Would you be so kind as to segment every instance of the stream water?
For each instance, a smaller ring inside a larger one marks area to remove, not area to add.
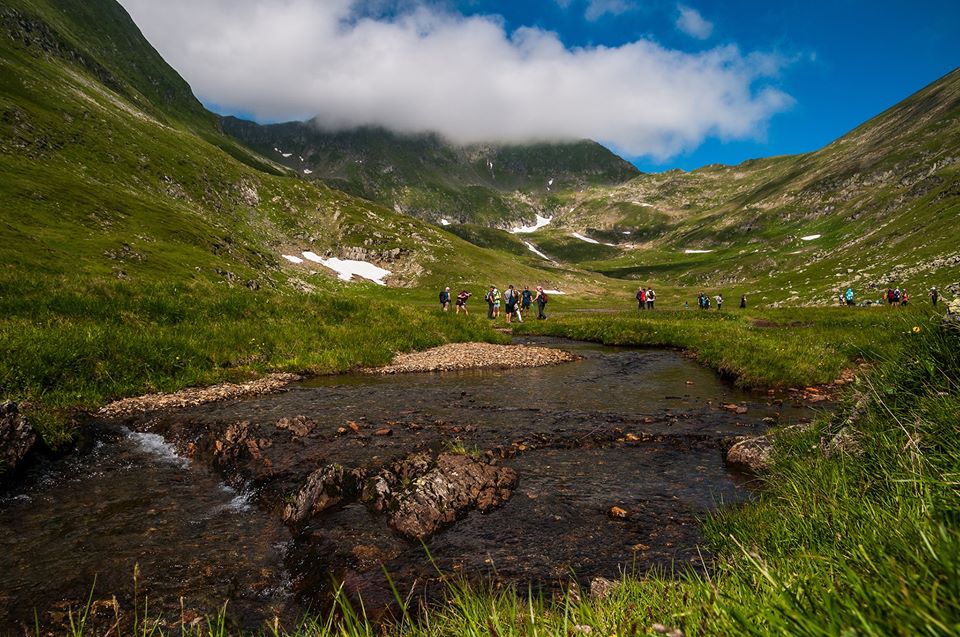
[[[334,578],[376,605],[390,601],[382,566],[403,589],[431,590],[437,571],[550,587],[562,581],[657,569],[702,568],[698,519],[722,503],[737,503],[751,496],[749,479],[724,465],[722,440],[809,418],[809,406],[740,391],[676,351],[618,349],[582,343],[537,340],[567,349],[583,357],[573,363],[543,368],[386,376],[346,375],[311,379],[279,394],[151,414],[121,422],[93,424],[91,444],[63,460],[34,466],[23,479],[0,496],[0,626],[12,633],[34,625],[34,608],[42,625],[61,625],[92,593],[99,614],[112,613],[112,594],[126,611],[134,606],[134,565],[139,565],[136,598],[172,626],[228,604],[233,623],[254,628],[275,616],[288,622],[308,608],[321,606]],[[334,463],[374,470],[420,449],[435,452],[452,447],[472,452],[497,450],[499,462],[515,470],[520,479],[511,499],[488,513],[470,512],[426,541],[427,548],[392,531],[384,518],[356,499],[325,510],[292,531],[279,520],[274,504],[317,465]],[[241,421],[261,435],[256,464],[235,471],[188,456],[187,449],[221,437],[230,425]],[[316,424],[310,435],[295,438],[275,426],[279,420],[299,416]],[[607,514],[614,505],[628,512],[624,519]],[[747,408],[739,413],[723,407],[732,402]],[[367,433],[389,427],[392,435],[374,436]],[[353,422],[361,434],[342,433]]]

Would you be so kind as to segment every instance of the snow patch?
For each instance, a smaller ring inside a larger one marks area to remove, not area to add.
[[[801,238],[802,241],[810,241],[815,240],[821,238],[822,234],[812,234],[814,235],[809,235],[802,237]]]
[[[544,259],[549,261],[551,259],[541,252],[532,244],[528,242],[524,241],[524,245],[531,251],[538,256]]]
[[[288,158],[292,156],[292,153],[281,153],[282,157],[284,158]]]
[[[630,235],[632,234],[631,231],[623,231],[622,234],[626,235]]]
[[[532,233],[550,224],[552,217],[543,217],[538,214],[536,216],[536,223],[531,226],[521,226],[511,229],[510,232],[515,234],[522,233]]]
[[[296,256],[290,255],[282,255],[285,259],[295,264],[300,264],[304,262],[301,258]]]
[[[355,275],[383,286],[387,284],[382,280],[392,272],[368,262],[352,260],[345,260],[334,257],[329,259],[325,259],[311,251],[304,251],[303,255],[306,259],[324,266],[337,272],[339,278],[344,281],[351,281]]]
[[[313,171],[309,169],[304,169],[303,172],[305,175],[309,175],[313,173]]]
[[[576,232],[572,232],[571,236],[585,242],[598,245],[600,244],[600,242]]]
[[[451,224],[451,223],[448,219],[444,218],[443,217],[440,221],[441,225],[446,226],[452,225]]]
[[[545,293],[549,295],[566,295],[566,293],[558,290],[544,290]]]
[[[686,254],[704,254],[714,252],[710,249],[685,249],[683,252]]]
[[[554,181],[554,178],[550,178],[547,183],[548,187],[553,185]]]
[[[635,201],[631,201],[632,204],[644,207],[655,207],[651,204],[646,202]]]

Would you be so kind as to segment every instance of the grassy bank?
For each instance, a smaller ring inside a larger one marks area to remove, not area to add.
[[[328,289],[309,294],[230,287],[200,279],[184,283],[133,284],[106,278],[92,284],[88,278],[17,277],[0,280],[0,397],[31,403],[29,414],[48,444],[57,445],[70,438],[67,410],[78,407],[93,408],[115,398],[247,378],[270,370],[326,374],[390,361],[394,352],[421,349],[452,341],[497,341],[503,339],[480,316],[461,317],[380,300],[361,289],[331,282]]]
[[[750,388],[758,388],[811,385],[831,382],[857,361],[874,361],[904,349],[910,327],[930,314],[928,308],[885,308],[795,308],[778,310],[682,311],[626,312],[614,315],[552,315],[548,321],[527,321],[515,327],[516,334],[557,336],[617,345],[675,347],[693,351],[701,362],[736,380],[737,384]]]
[[[400,637],[579,635],[646,635],[662,633],[692,635],[952,635],[960,632],[960,436],[960,328],[943,328],[935,318],[925,318],[910,332],[897,356],[881,355],[877,364],[853,384],[840,409],[817,420],[808,431],[785,430],[776,437],[776,461],[756,502],[728,510],[706,521],[710,576],[688,573],[627,577],[607,596],[593,599],[585,592],[555,600],[540,599],[508,587],[485,592],[452,584],[446,598],[394,625],[374,626],[344,602],[335,614],[284,632],[267,629],[266,633],[304,636],[396,635]],[[227,635],[215,620],[197,631],[196,635]]]

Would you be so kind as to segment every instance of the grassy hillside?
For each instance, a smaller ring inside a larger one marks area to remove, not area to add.
[[[596,239],[621,245],[618,255],[571,255],[571,261],[610,276],[725,291],[729,294],[745,293],[759,303],[831,304],[838,290],[852,285],[861,298],[877,298],[886,286],[906,286],[917,297],[934,285],[960,293],[960,258],[955,239],[960,207],[960,72],[956,70],[819,151],[801,155],[754,160],[735,166],[712,165],[689,173],[677,170],[641,176],[614,188],[592,188],[582,193],[564,193],[552,231],[558,227],[585,232]]]

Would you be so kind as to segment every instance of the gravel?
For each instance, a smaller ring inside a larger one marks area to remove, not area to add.
[[[508,368],[545,366],[558,364],[575,360],[575,356],[566,351],[546,347],[519,345],[502,345],[483,343],[459,343],[444,345],[423,351],[397,355],[391,364],[383,367],[366,369],[365,373],[382,374],[391,374],[411,372],[444,371],[485,368]]]

